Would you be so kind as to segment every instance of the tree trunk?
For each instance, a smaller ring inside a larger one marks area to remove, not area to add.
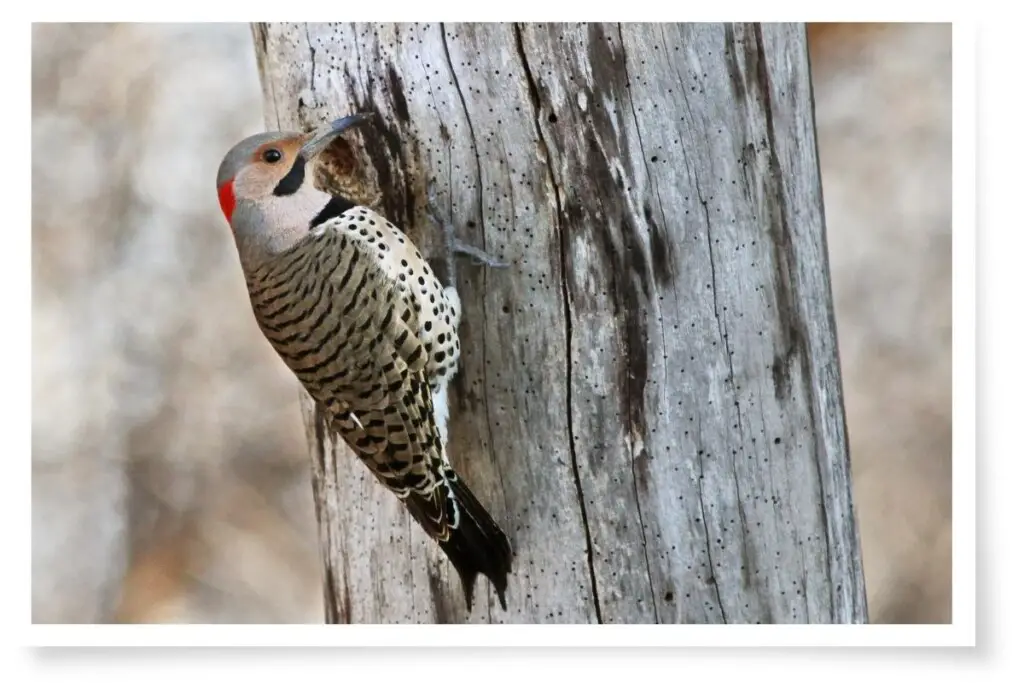
[[[429,254],[437,254],[439,231],[424,220],[425,182],[433,178],[461,238],[513,264],[509,269],[487,269],[459,261],[456,281],[463,301],[462,366],[451,392],[451,459],[508,534],[517,552],[505,613],[481,577],[472,613],[467,612],[455,571],[397,501],[344,446],[330,439],[307,395],[302,398],[309,436],[325,578],[327,622],[816,623],[867,621],[865,594],[854,515],[804,27],[799,25],[639,24],[296,25],[254,25],[268,128],[302,130],[356,110],[377,112],[377,123],[364,129],[356,166],[382,189],[381,208]]]

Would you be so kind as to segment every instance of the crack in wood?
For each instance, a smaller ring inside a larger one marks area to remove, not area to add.
[[[484,225],[483,190],[483,174],[474,126],[450,53],[445,29],[445,25],[442,21],[439,26],[443,52],[449,71],[452,75],[452,81],[458,95],[468,128],[474,157],[476,161],[477,183],[477,206],[481,229],[481,235],[485,234]],[[484,390],[483,395],[484,414],[488,417],[485,421],[488,438],[488,447],[491,453],[491,459],[495,461],[495,443],[490,415],[488,392]],[[486,373],[488,353],[486,334],[480,339],[482,363]],[[453,253],[449,250],[448,256],[451,261],[451,272],[452,286],[456,286],[456,276]],[[483,330],[488,328],[488,314],[487,307],[483,306],[480,311],[483,318]],[[493,597],[493,586],[487,583],[488,594]],[[502,488],[502,495],[505,496],[504,486],[499,474],[499,484]],[[484,288],[486,288],[486,268],[481,275],[484,279]],[[481,248],[486,250],[486,242],[481,238]],[[488,600],[488,619],[490,622],[490,600]],[[460,373],[455,381],[464,381]],[[510,539],[514,553],[515,539]],[[451,189],[451,178],[449,178],[449,186]],[[500,466],[495,469],[500,471]]]
[[[310,66],[309,85],[311,93],[315,93],[316,52],[313,46],[311,37],[309,31],[309,24],[304,24],[305,34],[310,54]],[[313,104],[315,107],[315,100]]]
[[[645,415],[643,408],[634,409],[633,405],[637,398],[634,394],[634,382],[632,376],[626,383],[626,395],[627,411],[630,416],[630,427],[628,431],[630,467],[638,522],[641,534],[641,540],[648,582],[656,624],[660,622],[658,615],[658,601],[651,570],[645,526],[637,482],[636,467],[637,460],[634,430],[639,431],[641,422],[646,433],[646,420],[634,419],[633,416]],[[627,84],[626,95],[629,100],[630,109],[648,180],[653,182],[648,164],[634,101],[628,85],[629,79],[628,61],[621,23],[616,24],[622,58],[622,71]],[[626,345],[627,368],[631,369],[634,354],[647,354],[647,344],[642,344],[638,349],[633,343],[632,334],[626,334]],[[645,402],[646,368],[645,362],[644,373],[644,381],[639,384],[639,402]],[[634,224],[627,226],[624,222],[623,227],[624,232],[633,232],[635,237],[640,228]],[[636,268],[635,276],[645,280],[645,268]],[[637,244],[640,253],[634,257],[643,261],[641,245]],[[641,446],[641,453],[645,452]]]
[[[573,332],[572,325],[572,312],[568,286],[569,252],[568,233],[562,224],[562,199],[552,166],[552,156],[540,124],[540,97],[535,78],[530,69],[523,43],[521,26],[517,22],[513,27],[517,50],[527,82],[532,104],[534,108],[534,126],[544,157],[545,165],[555,201],[554,226],[559,235],[561,262],[561,284],[565,322],[566,354],[565,364],[566,382],[566,411],[568,446],[584,533],[586,538],[586,552],[597,623],[603,623],[594,562],[593,541],[589,525],[576,451],[573,424],[572,386],[573,382],[572,355]]]
[[[709,574],[709,579],[714,592],[723,623],[728,623],[726,612],[722,599],[718,580],[715,573],[711,537],[707,519],[708,519],[705,503],[705,495],[703,487],[704,473],[703,461],[704,451],[700,449],[696,455],[698,467],[698,478],[697,482],[699,503],[701,511],[701,520],[703,527],[707,553],[707,567]],[[700,417],[698,414],[697,427],[697,442],[702,444],[702,433]]]
[[[769,156],[768,180],[773,186],[773,206],[776,210],[772,218],[778,283],[779,311],[790,323],[781,325],[788,338],[786,346],[786,382],[790,381],[791,361],[794,354],[801,367],[805,399],[810,410],[816,437],[824,432],[824,420],[812,386],[813,378],[806,320],[799,312],[799,305],[794,294],[794,275],[799,268],[793,244],[791,224],[778,153],[768,61],[761,24],[755,24],[753,28],[756,66],[756,83],[763,105]],[[843,515],[830,515],[827,503],[831,497],[826,487],[827,478],[822,469],[827,466],[827,454],[820,438],[814,438],[815,472],[818,476],[820,514],[824,524],[827,541],[824,545],[829,576],[837,577],[845,574],[838,565],[838,559],[832,556],[831,548],[839,535],[837,526],[843,523]],[[822,265],[826,275],[826,287],[828,270],[827,251],[822,247]],[[836,614],[836,589],[830,592],[832,615]],[[840,584],[834,577],[831,582],[837,589]]]

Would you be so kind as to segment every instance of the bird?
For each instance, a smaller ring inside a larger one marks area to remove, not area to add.
[[[481,573],[492,583],[504,611],[513,551],[507,535],[452,466],[448,454],[448,386],[458,369],[462,304],[455,286],[443,286],[410,237],[382,215],[344,194],[319,190],[309,169],[326,147],[351,127],[371,121],[373,114],[355,113],[330,122],[310,132],[271,131],[252,135],[234,145],[222,158],[216,181],[219,204],[231,230],[257,326],[266,340],[320,408],[332,433],[341,437],[378,480],[402,501],[411,515],[444,552],[460,576],[467,608],[472,610],[474,582]],[[506,265],[452,238],[449,247],[492,265]]]

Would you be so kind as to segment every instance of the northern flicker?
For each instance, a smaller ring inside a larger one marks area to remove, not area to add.
[[[370,116],[355,113],[312,133],[272,132],[254,135],[238,143],[225,155],[218,172],[217,187],[221,208],[231,227],[255,318],[264,336],[321,409],[334,433],[340,435],[378,480],[399,497],[423,529],[437,541],[458,572],[469,609],[476,575],[483,573],[495,587],[503,610],[512,551],[506,535],[451,466],[447,453],[447,385],[457,370],[460,353],[458,333],[462,305],[454,287],[444,287],[411,240],[386,218],[347,197],[325,193],[315,187],[306,166],[338,136]]]

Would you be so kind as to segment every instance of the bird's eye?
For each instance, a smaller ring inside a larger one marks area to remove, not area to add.
[[[268,163],[275,163],[279,161],[282,157],[281,152],[276,149],[272,148],[265,150],[262,156],[264,160]]]

